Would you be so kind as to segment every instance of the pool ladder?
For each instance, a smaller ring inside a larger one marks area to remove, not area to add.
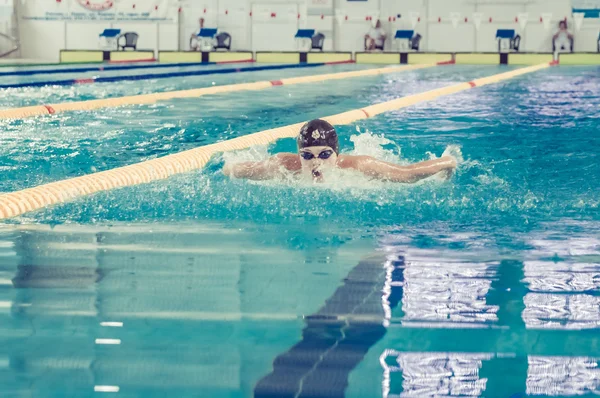
[[[15,38],[13,37],[0,32],[0,37],[8,40],[13,43],[13,47],[7,51],[3,52],[0,53],[0,58],[7,56],[19,50],[20,49],[20,45],[19,41]]]

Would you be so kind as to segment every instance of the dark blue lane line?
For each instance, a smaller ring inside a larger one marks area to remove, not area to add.
[[[303,331],[302,340],[286,352],[277,356],[273,363],[273,371],[258,382],[254,390],[254,398],[262,398],[329,397],[333,398],[344,397],[350,372],[360,363],[369,349],[386,334],[386,329],[383,325],[382,290],[386,275],[382,260],[362,260],[344,280],[344,284],[338,288],[317,313],[305,318],[306,325]],[[404,279],[404,257],[400,256],[393,263],[392,280],[401,283]],[[387,299],[391,308],[395,308],[402,297],[402,286],[391,286],[391,294]],[[354,315],[345,318],[347,314]]]
[[[0,72],[0,77],[7,76],[27,76],[39,74],[51,74],[72,73],[81,72],[104,71],[127,70],[160,68],[198,66],[216,65],[216,62],[206,62],[204,63],[169,63],[145,65],[127,65],[105,66],[81,67],[58,69],[45,69],[4,72]]]
[[[299,68],[307,68],[311,67],[324,66],[325,63],[310,64],[293,64],[279,65],[259,66],[236,68],[232,68],[212,70],[191,71],[136,75],[74,79],[53,81],[23,83],[4,85],[0,85],[0,89],[51,86],[67,86],[79,84],[115,82],[134,80],[159,79],[177,77],[235,73],[242,72],[248,72],[270,70],[290,69]]]

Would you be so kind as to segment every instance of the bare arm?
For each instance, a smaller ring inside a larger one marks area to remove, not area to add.
[[[245,162],[233,164],[226,163],[223,168],[223,173],[229,177],[244,178],[254,180],[263,180],[272,179],[281,176],[284,170],[296,170],[300,168],[300,163],[297,155],[289,153],[281,153],[263,161],[255,162]]]
[[[395,182],[408,183],[413,183],[443,171],[451,173],[456,167],[456,160],[450,156],[445,156],[441,158],[422,162],[406,166],[399,165],[383,161],[367,156],[355,156],[348,157],[340,161],[340,166],[344,168],[353,168],[367,175],[378,179]]]

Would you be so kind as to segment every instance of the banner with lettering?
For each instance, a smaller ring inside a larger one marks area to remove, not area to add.
[[[176,1],[168,0],[63,0],[59,1],[41,0],[26,0],[21,3],[20,15],[23,20],[70,21],[113,21],[172,22],[176,21],[178,6]]]
[[[572,0],[572,10],[573,14],[583,14],[582,17],[585,18],[600,18],[600,0]]]

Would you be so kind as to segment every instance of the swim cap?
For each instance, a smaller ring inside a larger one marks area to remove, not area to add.
[[[298,149],[314,146],[330,146],[338,155],[339,151],[339,146],[337,134],[334,127],[329,123],[320,119],[315,119],[305,124],[300,130],[297,140]]]

